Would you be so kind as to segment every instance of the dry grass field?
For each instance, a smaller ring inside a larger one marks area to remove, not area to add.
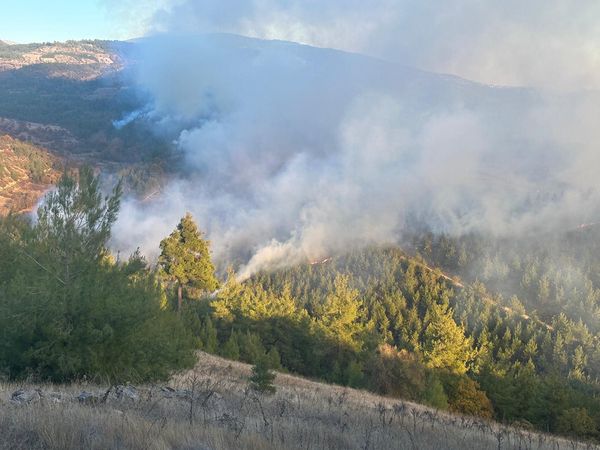
[[[470,418],[447,414],[412,403],[381,397],[361,391],[318,383],[280,373],[276,379],[277,392],[273,395],[260,395],[248,390],[246,380],[250,371],[249,366],[200,353],[198,366],[192,371],[175,376],[168,384],[138,387],[105,387],[82,384],[66,386],[0,384],[0,449],[233,449],[495,449],[536,449],[569,450],[598,448],[592,444],[566,440]],[[21,394],[12,395],[21,388]]]

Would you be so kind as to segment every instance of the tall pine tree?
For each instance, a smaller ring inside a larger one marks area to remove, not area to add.
[[[183,301],[183,288],[196,288],[205,293],[214,291],[218,286],[218,282],[215,276],[215,270],[210,256],[209,241],[205,239],[195,223],[191,214],[187,213],[181,220],[170,236],[162,240],[160,244],[161,253],[159,259],[159,265],[166,279],[177,286],[177,308],[180,312]]]

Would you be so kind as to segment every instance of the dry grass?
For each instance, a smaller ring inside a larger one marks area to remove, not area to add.
[[[365,392],[318,383],[286,375],[277,375],[277,394],[270,396],[257,395],[245,389],[249,366],[200,353],[199,365],[192,371],[174,377],[169,385],[175,391],[168,391],[159,386],[138,387],[139,400],[109,396],[107,400],[94,405],[84,405],[72,400],[81,390],[105,392],[106,388],[76,385],[66,386],[26,386],[40,389],[47,395],[38,401],[18,406],[9,401],[11,393],[22,386],[0,385],[0,449],[300,449],[577,449],[598,448],[591,445],[503,427],[493,423],[445,414],[419,405],[381,397]],[[49,397],[50,392],[59,392],[63,398],[58,403]]]

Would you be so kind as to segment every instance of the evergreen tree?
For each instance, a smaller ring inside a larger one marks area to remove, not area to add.
[[[210,257],[209,242],[203,238],[191,215],[187,213],[181,220],[170,236],[162,240],[160,244],[161,253],[159,257],[159,264],[166,279],[176,284],[177,290],[177,310],[181,311],[184,288],[195,288],[205,293],[214,291],[218,285],[215,275],[215,270]]]
[[[80,171],[79,181],[64,174],[55,191],[49,193],[38,211],[39,220],[35,226],[22,229],[19,235],[9,231],[16,246],[11,271],[2,274],[0,281],[0,329],[3,337],[0,343],[0,366],[11,379],[35,376],[43,380],[64,381],[82,377],[107,379],[113,381],[141,381],[168,377],[171,371],[193,364],[193,344],[190,336],[176,318],[161,309],[161,292],[153,274],[137,251],[126,263],[115,262],[106,248],[111,226],[117,218],[120,190],[119,184],[111,196],[103,199],[99,189],[99,181],[90,169],[85,168]]]
[[[253,367],[251,377],[249,378],[250,386],[255,391],[266,394],[271,394],[277,390],[273,384],[276,376],[274,372],[272,372],[267,358],[264,356],[259,358]]]
[[[245,335],[241,336],[240,341],[240,351],[242,360],[249,363],[255,363],[261,359],[265,356],[266,352],[259,335],[248,331]]]
[[[55,191],[48,193],[37,212],[38,219],[33,231],[34,241],[32,245],[37,252],[47,256],[47,260],[35,262],[64,287],[68,288],[72,281],[107,255],[106,245],[110,237],[111,228],[117,218],[122,190],[120,181],[115,187],[111,195],[103,199],[99,186],[99,178],[95,176],[91,168],[83,167],[79,172],[79,181],[65,173],[61,178]]]
[[[276,347],[272,347],[266,354],[266,357],[269,367],[275,370],[280,370],[281,368],[281,361],[279,353]]]
[[[228,339],[223,346],[221,353],[222,356],[228,359],[235,360],[240,360],[240,350],[238,342],[238,337],[237,332],[233,331]]]
[[[354,388],[358,388],[362,387],[364,379],[363,370],[362,364],[358,361],[353,359],[348,364],[345,370],[344,377],[347,385]]]
[[[425,402],[429,405],[435,408],[444,410],[448,409],[448,398],[444,390],[443,384],[441,382],[438,378],[434,376],[430,376],[427,381],[427,385],[423,397]]]
[[[209,353],[216,353],[218,345],[217,331],[210,317],[207,317],[201,327],[199,337],[200,341],[201,349]]]
[[[580,438],[586,436],[590,436],[596,434],[596,424],[585,408],[570,408],[563,411],[558,418],[557,423],[557,431],[560,433],[574,436]]]
[[[349,288],[349,277],[346,275],[337,275],[334,282],[334,287],[331,293],[328,294],[324,302],[316,307],[316,317],[319,324],[327,335],[341,344],[357,350],[362,346],[358,338],[364,327],[360,322],[360,311],[361,305],[359,290]]]
[[[429,312],[430,316],[429,321],[424,333],[424,341],[423,348],[425,361],[428,367],[436,369],[445,369],[458,374],[462,374],[466,372],[468,363],[473,359],[474,353],[471,340],[465,336],[464,330],[458,325],[454,321],[452,317],[452,311],[443,305],[434,304]]]

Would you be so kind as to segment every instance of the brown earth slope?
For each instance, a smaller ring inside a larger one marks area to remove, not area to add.
[[[13,138],[4,134],[0,139],[0,215],[5,215],[11,211],[18,212],[23,212],[32,208],[47,189],[52,184],[57,180],[59,175],[57,158],[44,149]]]
[[[74,149],[80,144],[70,131],[60,126],[30,122],[2,117],[0,117],[0,135],[9,135],[14,138],[19,140],[28,142],[39,147],[47,148],[60,153]]]
[[[36,66],[42,70],[46,71],[48,76],[82,80],[97,78],[108,71],[119,70],[123,65],[123,59],[115,52],[110,49],[109,43],[102,41],[68,41],[63,43],[44,43],[30,44],[0,45],[0,71],[14,70],[29,66]]]

